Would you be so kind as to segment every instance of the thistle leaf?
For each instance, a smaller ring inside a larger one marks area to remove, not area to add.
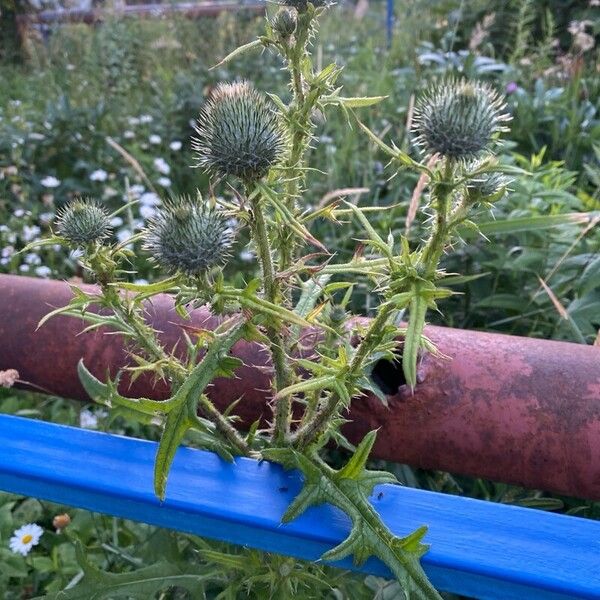
[[[290,448],[277,448],[262,450],[263,458],[279,463],[286,469],[298,468],[304,476],[304,486],[285,513],[282,520],[286,522],[295,518],[312,506],[329,503],[339,508],[349,516],[352,522],[352,527],[347,538],[340,544],[323,555],[322,560],[336,561],[353,554],[355,564],[360,565],[373,554],[385,563],[404,586],[408,598],[420,600],[441,600],[440,596],[429,582],[418,561],[428,548],[421,541],[426,532],[426,527],[421,527],[407,537],[398,537],[390,532],[368,500],[376,484],[396,482],[394,476],[387,472],[368,471],[364,469],[370,450],[375,442],[376,432],[371,432],[363,440],[346,466],[336,472],[315,456],[309,456]]]
[[[179,406],[168,414],[158,448],[154,466],[154,492],[161,501],[165,499],[167,477],[176,452],[187,432],[196,422],[189,416],[190,407],[187,405]]]

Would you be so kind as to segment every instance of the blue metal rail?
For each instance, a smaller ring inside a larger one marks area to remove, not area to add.
[[[272,464],[240,458],[232,465],[207,452],[182,447],[178,452],[169,479],[166,501],[161,504],[153,494],[151,479],[156,443],[9,416],[0,414],[0,489],[160,526],[312,561],[346,537],[350,526],[345,516],[330,506],[314,507],[289,525],[281,526],[280,517],[301,486],[301,476],[295,472],[285,472]],[[385,484],[375,490],[373,502],[387,524],[400,536],[426,523],[430,528],[426,540],[433,545],[423,559],[425,569],[437,588],[485,600],[533,600],[600,599],[600,522]],[[382,576],[389,574],[383,563],[371,559],[359,570]],[[337,564],[341,567],[353,568],[349,560]]]

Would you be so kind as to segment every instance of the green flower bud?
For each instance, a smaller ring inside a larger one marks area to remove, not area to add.
[[[504,112],[506,105],[503,98],[486,83],[450,80],[432,86],[417,102],[414,115],[413,130],[416,135],[415,142],[429,155],[437,154],[450,159],[464,161],[476,158],[493,147],[496,133],[507,130],[503,124],[511,118]]]
[[[153,260],[170,273],[182,272],[190,276],[200,275],[212,268],[225,262],[229,255],[229,251],[234,241],[234,233],[227,223],[225,217],[217,210],[203,204],[200,197],[196,202],[189,197],[183,196],[167,202],[149,222],[145,237],[144,248],[150,252]]]
[[[348,319],[348,315],[346,311],[343,306],[337,305],[333,305],[330,310],[329,317],[331,324],[335,327],[339,327],[345,323],[346,323]]]
[[[108,237],[111,231],[109,216],[103,207],[91,199],[75,199],[58,212],[57,227],[59,235],[66,239],[70,245],[77,247],[96,242],[100,242]]]
[[[511,181],[510,179],[501,173],[493,172],[495,173],[484,173],[469,181],[467,188],[468,197],[471,202],[483,202],[492,203],[501,199],[506,193],[507,188]]]
[[[248,82],[219,84],[201,110],[195,129],[197,136],[192,142],[192,147],[196,153],[199,166],[218,176],[234,175],[246,182],[256,181],[266,175],[271,167],[281,160],[285,146],[285,134],[276,112],[268,105],[265,97],[260,94]]]
[[[271,22],[272,29],[283,39],[288,39],[295,32],[297,24],[297,17],[296,13],[288,9],[282,8],[274,17]]]

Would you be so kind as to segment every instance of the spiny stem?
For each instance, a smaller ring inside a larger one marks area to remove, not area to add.
[[[278,304],[280,297],[279,287],[276,282],[267,228],[262,206],[260,194],[249,194],[252,213],[251,226],[254,241],[256,245],[263,275],[265,296],[271,303]],[[267,329],[271,341],[270,348],[275,375],[275,388],[276,392],[288,386],[291,380],[287,357],[285,351],[281,322],[272,322]],[[288,396],[277,401],[273,407],[274,415],[274,435],[276,443],[282,443],[289,431],[291,416],[291,400]]]
[[[208,419],[213,422],[216,428],[239,453],[246,456],[250,455],[250,448],[247,443],[227,419],[214,405],[206,395],[202,394],[199,399],[199,407]]]
[[[346,378],[345,384],[351,389],[355,378],[361,374],[364,364],[381,339],[384,330],[394,310],[394,305],[386,304],[381,306],[376,317],[372,322],[365,336],[359,346],[350,365]],[[306,448],[322,434],[330,420],[339,410],[342,400],[337,393],[332,392],[325,404],[316,414],[296,431],[292,439],[295,446],[300,449]]]

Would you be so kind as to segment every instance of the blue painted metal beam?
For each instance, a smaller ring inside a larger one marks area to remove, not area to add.
[[[185,448],[178,450],[170,475],[166,501],[161,504],[152,493],[152,477],[155,443],[10,416],[0,414],[0,489],[251,547],[314,561],[325,551],[345,538],[350,528],[347,518],[331,506],[314,507],[289,525],[281,526],[280,517],[301,486],[301,476],[295,472],[284,472],[274,465],[241,458],[232,465],[207,452]],[[600,522],[385,484],[374,491],[374,504],[392,531],[403,536],[424,523],[430,527],[426,540],[433,546],[423,559],[425,569],[437,588],[485,600],[537,600],[600,599]],[[359,570],[382,576],[389,574],[384,564],[371,559]],[[353,568],[349,560],[338,563],[340,567]]]

